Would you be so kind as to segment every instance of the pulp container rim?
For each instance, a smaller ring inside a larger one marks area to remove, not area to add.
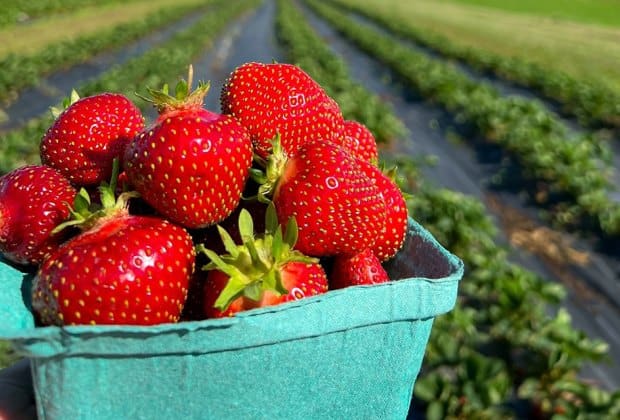
[[[43,351],[38,357],[50,357],[57,353],[62,353],[62,346],[66,343],[82,340],[88,341],[94,338],[117,337],[141,339],[171,336],[182,336],[193,332],[216,331],[250,326],[256,328],[265,323],[263,318],[267,317],[282,320],[298,311],[306,310],[312,312],[315,306],[321,304],[335,308],[358,298],[368,299],[368,295],[375,295],[380,299],[396,295],[405,295],[413,299],[418,293],[426,293],[434,296],[432,300],[434,304],[416,311],[414,315],[401,310],[385,310],[378,319],[363,316],[352,328],[390,322],[409,321],[419,319],[428,319],[451,310],[455,303],[457,287],[464,273],[463,261],[445,249],[426,229],[410,217],[407,236],[421,236],[424,241],[439,251],[449,267],[449,272],[446,276],[437,278],[423,277],[413,277],[401,279],[394,279],[382,284],[356,286],[330,291],[326,293],[283,304],[250,310],[239,313],[233,317],[161,324],[152,326],[120,325],[32,326],[17,328],[7,327],[0,322],[0,339],[12,340],[22,348],[36,347],[42,342],[52,345],[57,351]],[[300,334],[295,338],[305,338],[317,335],[310,330],[307,335]],[[441,299],[441,291],[445,295],[446,299]],[[24,273],[24,280],[29,277]],[[24,303],[22,310],[27,310]]]

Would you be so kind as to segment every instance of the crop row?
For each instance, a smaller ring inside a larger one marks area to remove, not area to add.
[[[77,91],[82,97],[106,91],[118,92],[133,98],[136,92],[145,94],[145,86],[160,87],[172,78],[180,76],[179,69],[185,68],[200,54],[210,47],[216,35],[223,30],[229,21],[251,7],[256,7],[260,0],[214,0],[208,12],[194,24],[178,33],[165,43],[121,65],[115,66],[95,80],[90,81],[81,86],[76,86]],[[51,114],[47,113],[30,121],[22,128],[7,133],[0,143],[0,173],[5,173],[21,165],[39,162],[39,141],[52,120]],[[150,104],[144,101],[138,101],[137,105],[142,109],[151,108]]]
[[[307,3],[345,37],[386,65],[406,83],[427,99],[440,105],[453,115],[457,121],[474,130],[475,135],[490,143],[499,145],[518,163],[532,197],[536,197],[554,209],[551,213],[556,223],[582,228],[586,225],[593,225],[592,229],[610,236],[620,235],[620,205],[610,200],[609,193],[612,188],[610,177],[612,169],[607,160],[610,154],[609,149],[597,139],[587,135],[570,138],[562,124],[538,102],[512,97],[503,97],[496,89],[472,79],[448,63],[427,56],[408,47],[399,40],[367,26],[356,23],[344,12],[326,4],[308,0]]]
[[[376,96],[371,94],[359,84],[353,82],[349,77],[344,62],[330,52],[328,47],[318,38],[309,33],[312,29],[305,25],[298,25],[298,19],[284,18],[280,13],[276,20],[276,34],[280,43],[284,46],[287,51],[289,62],[297,64],[320,82],[327,92],[339,105],[345,118],[358,121],[363,120],[375,135],[378,142],[388,142],[392,139],[405,133],[405,128],[401,121],[394,117],[392,113],[387,111],[387,105]]]
[[[145,16],[136,16],[133,20],[102,31],[69,40],[65,40],[48,45],[38,53],[32,54],[24,54],[12,53],[1,59],[0,64],[1,71],[0,76],[0,103],[9,101],[17,95],[20,90],[37,84],[43,76],[61,68],[66,68],[85,61],[97,53],[118,47],[149,33],[200,8],[204,8],[208,3],[203,1],[199,3],[177,5],[163,8]]]
[[[595,80],[582,80],[576,79],[561,71],[553,70],[517,57],[505,57],[485,50],[459,44],[441,35],[417,28],[406,17],[382,15],[375,9],[347,0],[331,0],[342,6],[373,20],[397,35],[428,47],[446,57],[461,60],[481,71],[488,72],[511,82],[536,90],[545,97],[560,104],[565,114],[577,117],[583,125],[595,127],[611,127],[620,128],[620,94],[613,92],[604,84]]]
[[[0,27],[21,22],[28,19],[41,17],[50,14],[66,12],[92,5],[99,5],[132,1],[137,0],[35,0],[3,0],[0,10]]]
[[[548,416],[562,412],[569,418],[620,415],[620,393],[609,393],[575,377],[585,362],[602,359],[606,352],[606,344],[586,338],[584,334],[572,327],[570,317],[563,309],[551,316],[548,306],[558,306],[566,293],[561,285],[548,282],[523,268],[509,262],[506,251],[495,243],[497,231],[483,204],[456,192],[426,187],[412,157],[399,157],[386,161],[382,153],[384,163],[399,166],[401,186],[408,196],[410,214],[432,232],[442,244],[464,260],[466,273],[461,283],[457,304],[453,311],[436,319],[420,376],[414,389],[415,403],[426,408],[427,419],[462,418],[497,419],[515,417],[522,409],[532,414],[536,411]],[[321,40],[304,18],[304,14],[289,0],[278,0],[277,33],[287,52],[312,50],[322,52],[308,56],[305,69],[328,90],[350,77],[346,64],[325,46],[320,46]],[[364,101],[373,94],[361,87],[349,100]],[[334,60],[340,63],[338,77],[332,77],[331,64]],[[378,107],[375,112],[391,113],[390,107]]]

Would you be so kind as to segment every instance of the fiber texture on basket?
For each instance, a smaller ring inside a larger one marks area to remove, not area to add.
[[[410,218],[407,239],[402,250],[387,266],[392,282],[378,285],[353,287],[283,305],[244,312],[232,318],[146,327],[114,326],[35,327],[28,305],[28,277],[5,264],[0,264],[0,337],[10,339],[21,354],[32,358],[39,419],[134,419],[197,418],[237,419],[260,418],[278,419],[313,418],[406,418],[413,387],[421,365],[434,317],[453,309],[463,271],[462,262],[438,244],[429,232]]]

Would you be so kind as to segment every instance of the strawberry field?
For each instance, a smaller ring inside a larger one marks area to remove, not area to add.
[[[58,17],[144,6],[144,15],[80,31],[31,51],[0,52],[0,176],[26,165],[41,164],[42,138],[55,119],[48,107],[61,108],[73,88],[82,98],[110,91],[130,98],[150,126],[159,112],[147,99],[147,87],[158,88],[167,83],[178,100],[187,92],[173,88],[193,64],[193,80],[211,81],[203,107],[215,113],[235,107],[219,100],[231,72],[246,62],[293,63],[314,79],[336,103],[344,118],[365,124],[377,141],[380,168],[397,168],[396,180],[404,194],[408,214],[436,237],[440,244],[464,261],[465,270],[454,309],[436,318],[413,394],[410,417],[431,419],[460,418],[490,419],[507,418],[592,419],[620,417],[620,204],[618,163],[620,159],[620,93],[601,80],[579,78],[519,57],[504,58],[481,45],[474,46],[416,27],[416,21],[367,1],[329,0],[214,0],[103,2],[44,1],[7,1],[0,12],[0,31],[21,30],[27,25],[43,25]],[[124,168],[136,187],[154,179],[162,185],[167,182],[167,170],[161,168],[143,176],[137,168],[151,166],[137,147]],[[303,221],[299,222],[302,238],[294,238],[266,222],[274,254],[287,255],[289,248],[305,249]],[[237,152],[220,158],[221,176],[232,195]],[[155,208],[169,192],[142,187],[141,197]],[[226,272],[240,257],[219,260],[207,250],[199,256]],[[9,343],[0,341],[0,366],[7,366],[17,359]],[[226,288],[216,313],[241,294],[238,286]],[[194,230],[203,223],[182,218],[175,211],[166,216]],[[308,151],[308,159],[329,161],[335,152],[323,151],[320,159]],[[249,237],[247,221],[237,220],[242,237]],[[267,175],[253,174],[249,182],[264,183]],[[332,241],[339,247],[352,247],[354,241]],[[505,94],[511,88],[525,92],[522,96]],[[235,116],[250,127],[252,117]],[[270,142],[256,150],[269,150]],[[354,240],[365,241],[360,232]]]

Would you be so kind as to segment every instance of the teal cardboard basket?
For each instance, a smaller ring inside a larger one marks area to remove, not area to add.
[[[392,281],[378,285],[353,287],[279,306],[248,311],[231,318],[167,324],[152,327],[112,326],[35,327],[28,301],[31,278],[0,262],[0,338],[11,340],[17,351],[31,360],[39,419],[256,419],[335,419],[406,418],[414,384],[420,369],[434,318],[451,310],[455,304],[459,283],[463,274],[463,262],[446,250],[421,226],[410,219],[406,242],[399,254],[386,265]]]

